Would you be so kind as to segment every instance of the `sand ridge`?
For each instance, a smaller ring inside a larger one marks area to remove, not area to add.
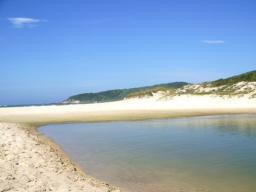
[[[0,122],[8,122],[36,124],[38,125],[43,124],[70,122],[106,121],[115,120],[135,120],[157,118],[161,118],[185,116],[205,115],[228,114],[256,113],[256,99],[251,99],[247,97],[221,97],[210,95],[206,96],[190,95],[184,95],[167,98],[162,98],[158,94],[153,97],[147,98],[138,98],[112,102],[103,103],[83,104],[56,105],[42,106],[14,107],[0,108]]]

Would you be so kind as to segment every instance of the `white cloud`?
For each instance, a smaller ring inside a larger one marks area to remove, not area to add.
[[[222,40],[203,40],[202,42],[206,44],[223,44],[226,42]]]
[[[37,26],[35,25],[39,23],[44,21],[46,20],[42,20],[33,18],[21,17],[14,17],[12,18],[8,18],[9,22],[15,27],[17,28],[30,27]]]

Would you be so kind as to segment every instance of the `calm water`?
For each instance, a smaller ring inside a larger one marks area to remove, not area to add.
[[[63,148],[66,153],[86,171],[86,173],[120,187],[126,191],[141,192],[169,192],[173,191],[186,192],[195,191],[206,192],[252,192],[256,191],[256,116],[248,115],[242,115],[238,116],[223,116],[201,117],[159,120],[124,122],[90,123],[82,124],[51,125],[43,127],[39,130],[44,134],[51,138]]]

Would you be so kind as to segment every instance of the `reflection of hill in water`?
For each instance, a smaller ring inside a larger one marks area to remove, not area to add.
[[[163,128],[163,123],[166,123],[165,127],[178,127],[183,128],[190,127],[191,129],[192,130],[206,128],[213,128],[218,131],[222,133],[241,134],[243,135],[256,137],[256,115],[221,115],[217,116],[205,116],[195,117],[183,118],[164,120],[155,120],[148,122],[146,122],[150,128]]]
[[[209,117],[211,116],[205,117],[197,117],[192,120],[186,121],[189,122],[185,125],[189,126],[191,123],[191,127],[195,127],[195,124],[198,128],[209,127],[213,127],[217,130],[223,133],[242,134],[246,135],[247,136],[251,136],[256,137],[256,115],[225,115],[221,116],[215,116]]]

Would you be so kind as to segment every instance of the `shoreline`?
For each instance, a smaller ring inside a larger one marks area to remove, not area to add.
[[[38,128],[43,125],[61,123],[92,122],[140,120],[168,118],[186,117],[211,115],[256,114],[256,99],[235,99],[237,100],[219,98],[210,100],[213,103],[209,103],[209,98],[204,97],[198,98],[191,98],[180,100],[160,101],[153,99],[140,99],[94,104],[88,104],[40,106],[22,107],[0,108],[0,191],[25,191],[29,192],[40,191],[72,191],[117,192],[121,190],[87,175],[65,154],[61,148],[50,139],[38,132]]]
[[[236,97],[230,98],[211,96],[191,96],[188,95],[184,96],[178,96],[166,99],[162,99],[158,97],[130,99],[119,101],[103,103],[83,104],[54,105],[42,106],[11,107],[0,108],[0,122],[26,123],[28,124],[39,125],[58,123],[87,122],[100,121],[132,120],[140,120],[160,118],[171,118],[176,117],[208,115],[229,114],[241,114],[256,113],[256,99],[250,99],[246,97]]]
[[[22,191],[26,192],[43,191],[55,191],[59,192],[68,191],[108,192],[119,192],[120,190],[102,181],[100,181],[86,174],[78,165],[74,163],[56,143],[49,138],[39,133],[36,127],[24,124],[12,123],[0,123],[0,173],[0,191]]]

